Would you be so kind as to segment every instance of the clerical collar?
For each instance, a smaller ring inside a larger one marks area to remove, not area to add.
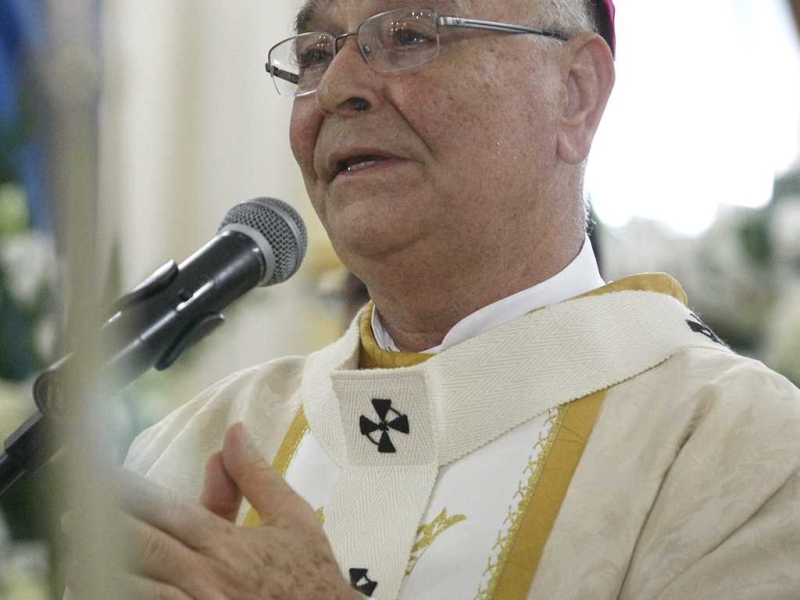
[[[576,258],[561,271],[547,280],[486,306],[467,316],[456,324],[447,334],[440,345],[423,352],[429,354],[435,354],[539,308],[584,294],[605,284],[599,272],[598,264],[588,237],[586,236],[583,246]],[[375,339],[381,349],[396,352],[400,351],[389,333],[384,326],[378,312],[375,308],[372,312],[371,326]]]

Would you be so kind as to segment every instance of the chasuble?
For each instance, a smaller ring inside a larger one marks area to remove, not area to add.
[[[193,499],[200,496],[205,458],[218,449],[228,425],[243,419],[263,454],[318,514],[345,577],[366,596],[377,599],[575,599],[800,598],[800,392],[786,380],[756,362],[735,355],[686,306],[686,298],[678,283],[663,274],[627,278],[580,297],[539,309],[430,357],[381,351],[370,335],[368,306],[338,342],[306,358],[285,358],[232,375],[136,438],[126,463],[129,468]],[[244,505],[240,519],[244,525],[258,525],[259,515]]]

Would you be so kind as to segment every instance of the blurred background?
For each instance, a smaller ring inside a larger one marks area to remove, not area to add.
[[[33,410],[30,385],[38,372],[58,358],[64,327],[83,308],[70,303],[65,271],[67,199],[88,190],[89,213],[79,222],[93,242],[96,264],[91,285],[110,303],[171,257],[180,262],[213,236],[226,211],[238,201],[265,195],[287,200],[303,215],[310,229],[311,247],[300,273],[285,285],[251,292],[226,313],[227,324],[164,373],[150,373],[113,400],[113,429],[120,459],[134,435],[214,381],[234,371],[283,355],[307,353],[335,339],[346,321],[353,289],[311,210],[288,146],[289,102],[277,96],[263,67],[269,46],[290,34],[297,0],[241,0],[223,5],[211,0],[0,0],[0,434],[5,439]],[[618,82],[589,164],[588,189],[597,222],[594,235],[606,281],[643,271],[668,271],[683,283],[698,314],[741,353],[756,357],[800,384],[800,68],[799,3],[792,0],[676,0],[667,11],[658,0],[618,0]],[[52,517],[42,503],[52,492],[46,472],[25,479],[0,499],[0,600],[58,597],[57,542],[50,538]]]

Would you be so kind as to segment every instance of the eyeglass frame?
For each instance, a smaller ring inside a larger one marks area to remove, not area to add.
[[[473,19],[453,16],[439,16],[434,9],[414,7],[406,9],[394,9],[375,14],[366,19],[359,24],[355,31],[342,34],[337,36],[328,32],[320,31],[311,31],[291,36],[280,41],[271,47],[268,53],[268,60],[265,64],[265,69],[272,79],[278,94],[282,97],[302,97],[311,95],[317,92],[318,88],[291,96],[284,96],[275,81],[276,77],[295,85],[299,85],[299,76],[271,65],[271,56],[275,48],[302,35],[315,34],[325,35],[333,38],[333,54],[331,58],[331,62],[340,51],[347,39],[354,36],[358,42],[362,27],[370,21],[401,10],[428,10],[433,13],[437,33],[440,27],[457,27],[480,30],[485,30],[511,34],[529,34],[538,35],[563,42],[569,41],[571,37],[562,32],[550,29],[534,28],[502,22]],[[357,45],[359,52],[366,64],[376,72],[396,72],[420,66],[435,59],[438,55],[439,38],[437,34],[437,53],[432,57],[418,64],[403,68],[380,71],[370,63],[360,43]]]

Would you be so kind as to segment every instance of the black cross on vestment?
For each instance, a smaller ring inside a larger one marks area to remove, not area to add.
[[[695,333],[699,333],[705,336],[715,343],[726,346],[725,342],[707,325],[699,318],[696,314],[692,313],[692,319],[685,321]]]
[[[355,568],[351,568],[349,571],[351,586],[359,592],[369,597],[371,597],[378,585],[378,583],[369,579],[367,575],[369,569]]]
[[[391,439],[390,430],[396,431],[406,434],[410,433],[409,421],[407,415],[402,414],[392,408],[392,401],[387,399],[373,399],[372,404],[379,418],[378,424],[363,415],[360,418],[360,432],[365,436],[374,444],[378,447],[379,453],[396,453],[396,449]],[[381,431],[379,441],[374,440],[372,434]],[[390,413],[392,413],[393,418],[389,421]]]

